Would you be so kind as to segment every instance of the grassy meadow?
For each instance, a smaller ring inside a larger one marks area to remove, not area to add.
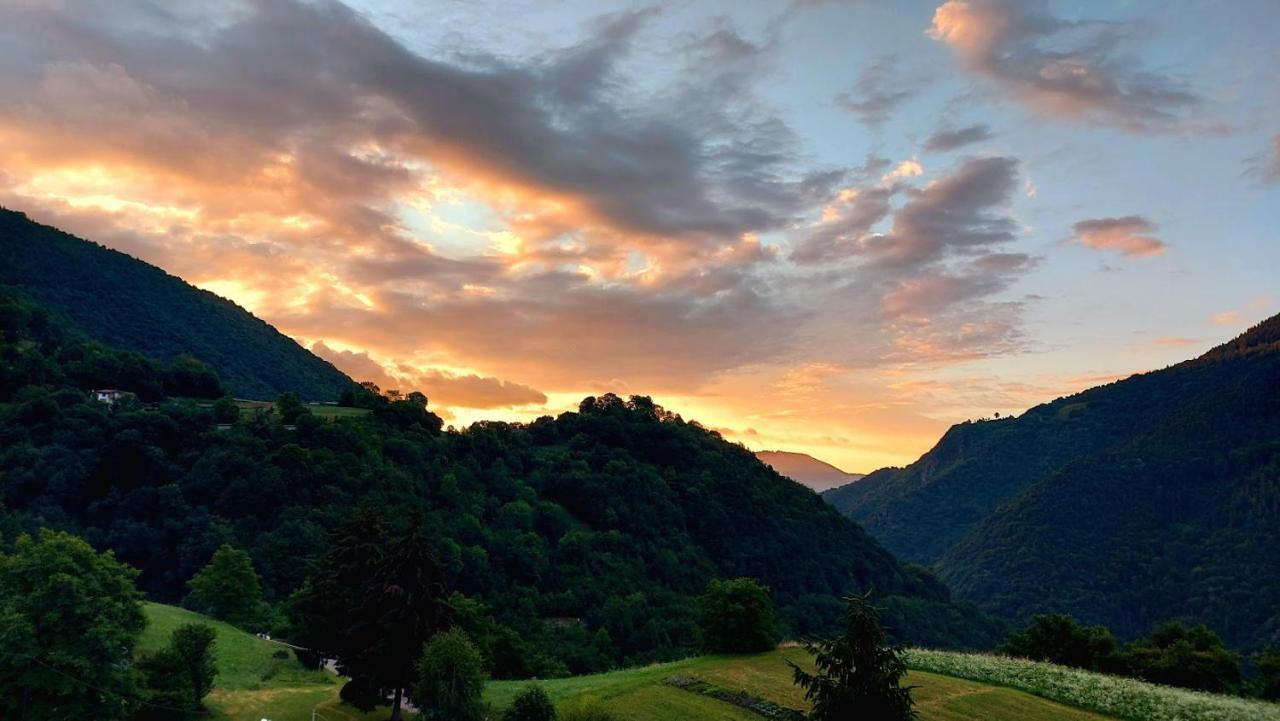
[[[984,655],[910,650],[908,683],[915,686],[914,696],[921,721],[1155,721],[1280,721],[1280,704],[1186,691],[1044,664]],[[788,662],[808,663],[805,651],[794,647],[748,656],[705,656],[600,674],[539,681],[557,706],[591,703],[609,709],[619,721],[757,721],[763,717],[728,703],[665,684],[674,675],[690,676],[730,692],[741,692],[788,708],[805,709],[804,697],[792,681]],[[388,716],[386,708],[366,714],[339,701],[340,678],[330,672],[305,670],[284,647],[181,608],[147,603],[148,626],[139,644],[139,652],[162,647],[175,627],[190,622],[206,622],[218,631],[216,654],[219,673],[214,690],[207,700],[210,721],[308,721],[313,717],[329,721],[380,721]],[[485,689],[485,701],[499,713],[529,681],[491,681]]]

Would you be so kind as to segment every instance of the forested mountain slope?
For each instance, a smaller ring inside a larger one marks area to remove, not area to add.
[[[829,492],[825,497],[902,557],[932,563],[957,594],[1010,618],[1045,611],[1066,611],[1129,635],[1147,630],[1153,623],[1176,617],[1207,623],[1234,644],[1254,648],[1280,634],[1280,477],[1280,315],[1198,358],[1039,406],[1016,418],[953,426],[935,448],[907,468],[881,470],[852,485]]]
[[[167,361],[184,354],[196,357],[215,369],[228,391],[240,397],[271,399],[290,389],[311,400],[332,401],[351,382],[343,373],[234,303],[203,290],[142,261],[29,220],[24,214],[0,208],[0,284],[18,287],[46,307],[68,317],[82,332],[111,346]]]
[[[994,642],[999,630],[969,608],[949,602],[947,589],[922,569],[901,565],[874,540],[808,490],[776,474],[746,450],[641,398],[588,397],[577,411],[523,425],[483,422],[460,432],[441,431],[441,421],[416,400],[380,400],[367,416],[326,422],[303,411],[289,426],[261,413],[219,428],[210,409],[189,401],[129,402],[110,407],[89,400],[62,366],[86,355],[80,340],[51,330],[51,319],[20,297],[0,295],[0,535],[45,526],[71,530],[142,571],[138,583],[154,600],[177,602],[186,592],[186,582],[223,542],[249,551],[270,599],[279,603],[304,582],[312,562],[329,544],[329,533],[364,508],[396,525],[419,521],[435,538],[450,588],[484,605],[467,611],[493,619],[483,641],[499,664],[494,673],[510,676],[579,672],[682,655],[696,648],[696,597],[714,577],[754,576],[771,587],[785,634],[818,633],[839,617],[842,593],[874,588],[903,639],[925,643],[978,646]]]

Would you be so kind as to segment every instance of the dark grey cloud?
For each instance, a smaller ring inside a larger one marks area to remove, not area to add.
[[[966,158],[947,176],[922,189],[909,189],[907,202],[894,214],[892,227],[887,234],[869,239],[863,251],[873,265],[884,268],[910,267],[941,260],[952,254],[975,255],[985,252],[992,246],[1015,240],[1016,223],[1005,211],[1017,187],[1018,160],[1008,157]]]
[[[593,217],[631,232],[697,237],[773,229],[792,221],[816,201],[826,175],[797,170],[794,153],[775,142],[789,131],[778,121],[767,117],[716,127],[709,137],[687,115],[700,110],[650,97],[629,97],[614,70],[652,11],[625,13],[602,19],[584,42],[522,66],[495,57],[429,58],[414,54],[339,2],[278,0],[210,8],[199,23],[160,4],[89,4],[74,10],[32,5],[6,11],[8,53],[0,113],[34,113],[64,123],[79,116],[87,133],[156,162],[225,175],[234,171],[223,162],[251,168],[254,160],[291,152],[306,183],[330,203],[350,202],[353,220],[373,211],[373,225],[386,224],[377,207],[386,194],[412,181],[414,174],[400,159],[419,156],[446,167],[452,163],[508,183],[572,197]],[[50,74],[81,75],[62,82],[62,106],[39,105]],[[744,53],[722,32],[720,54]],[[117,127],[152,114],[138,133]],[[385,154],[360,154],[352,148],[377,143]],[[96,118],[89,112],[99,104],[119,112]],[[725,83],[703,87],[723,94]]]
[[[993,138],[990,128],[985,124],[975,124],[956,129],[938,129],[926,140],[923,147],[926,151],[939,153],[951,151],[970,144]]]
[[[937,9],[928,35],[952,47],[968,70],[988,78],[1037,111],[1060,117],[1077,118],[1137,133],[1189,131],[1190,113],[1201,105],[1201,98],[1182,78],[1146,68],[1132,50],[1142,29],[1135,25],[1094,20],[1068,21],[1052,15],[1045,0],[948,0]]]
[[[917,94],[923,84],[920,79],[902,72],[897,57],[893,55],[884,55],[860,74],[852,89],[837,95],[835,100],[839,105],[857,116],[860,122],[869,127],[877,128],[890,119],[898,107]]]
[[[1271,184],[1280,183],[1280,134],[1276,134],[1265,149],[1246,161],[1246,175],[1253,177],[1263,184]]]

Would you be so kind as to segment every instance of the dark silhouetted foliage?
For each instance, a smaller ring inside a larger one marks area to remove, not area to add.
[[[1110,630],[1102,626],[1085,626],[1067,614],[1035,615],[1023,631],[1010,634],[998,650],[1003,653],[1012,656],[1096,671],[1112,672],[1118,670],[1118,646]]]
[[[239,397],[270,399],[286,391],[294,390],[309,400],[332,401],[352,382],[344,374],[234,303],[203,290],[142,261],[29,220],[24,214],[0,208],[0,284],[19,287],[46,307],[68,317],[78,329],[104,344],[168,362],[187,356],[198,358],[216,371],[225,387]],[[205,387],[209,379],[198,373],[182,377]],[[217,398],[221,393],[203,395],[186,390],[170,394]]]
[[[504,712],[502,716],[502,721],[556,721],[557,717],[556,709],[541,686],[534,684],[523,689],[516,695],[511,704]]]
[[[875,719],[879,721],[903,721],[915,718],[910,687],[902,686],[901,681],[906,672],[905,654],[902,648],[891,643],[869,594],[846,598],[845,632],[835,638],[806,644],[806,648],[814,657],[815,673],[810,673],[792,663],[795,683],[805,690],[805,698],[811,702],[810,718],[816,721],[842,721],[855,718]]]
[[[711,653],[751,653],[771,650],[777,644],[773,605],[768,589],[753,578],[738,578],[727,580],[712,580],[699,599],[701,641],[704,651]]]

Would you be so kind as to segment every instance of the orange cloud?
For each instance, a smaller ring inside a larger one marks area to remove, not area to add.
[[[1130,215],[1130,216],[1092,219],[1080,221],[1074,224],[1073,228],[1076,240],[1087,247],[1097,250],[1112,250],[1127,256],[1138,257],[1149,257],[1162,254],[1167,250],[1167,244],[1152,235],[1157,226],[1141,216]]]

